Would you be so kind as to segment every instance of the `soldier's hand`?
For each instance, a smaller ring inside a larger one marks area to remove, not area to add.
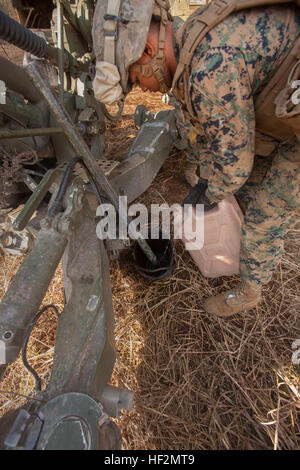
[[[216,207],[217,203],[211,202],[209,200],[205,194],[208,184],[207,180],[200,178],[197,184],[191,188],[191,189],[188,195],[183,201],[182,205],[189,204],[193,204],[191,205],[196,206],[196,204],[203,204],[204,206],[204,211],[206,212]]]

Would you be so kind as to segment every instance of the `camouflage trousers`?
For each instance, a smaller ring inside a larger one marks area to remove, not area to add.
[[[283,243],[286,232],[296,224],[300,215],[300,144],[296,138],[279,145],[276,151],[269,157],[256,157],[254,167],[251,175],[247,182],[236,195],[242,207],[246,209],[244,223],[242,230],[240,258],[240,274],[243,279],[255,285],[263,285],[269,282],[283,254]]]
[[[286,232],[299,220],[300,212],[300,145],[296,138],[279,145],[275,152],[269,157],[256,156],[252,172],[246,183],[238,192],[236,196],[245,214],[242,230],[240,253],[240,274],[242,279],[250,283],[255,287],[263,285],[269,282],[281,258],[283,251],[283,243]],[[204,178],[209,172],[210,162],[206,155],[203,160],[199,158],[200,173]]]

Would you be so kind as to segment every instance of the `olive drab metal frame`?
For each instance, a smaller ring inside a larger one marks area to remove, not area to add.
[[[112,197],[118,194],[127,195],[129,204],[148,188],[168,155],[177,137],[173,111],[162,111],[142,125],[124,161],[105,161],[104,149],[105,137],[105,119],[112,118],[102,104],[95,100],[92,87],[94,61],[91,34],[95,2],[91,0],[57,0],[52,16],[52,41],[46,40],[50,36],[41,31],[38,36],[18,23],[14,23],[0,13],[0,37],[25,50],[25,69],[12,63],[6,58],[0,56],[0,80],[5,83],[6,104],[0,104],[0,149],[9,154],[13,145],[21,152],[24,138],[28,149],[36,141],[39,145],[35,150],[39,162],[46,158],[48,170],[40,180],[29,178],[24,169],[19,169],[19,176],[31,189],[26,203],[14,221],[12,231],[16,245],[12,248],[21,250],[18,240],[26,236],[27,230],[34,234],[35,240],[0,304],[0,377],[4,373],[6,366],[14,362],[23,347],[23,343],[61,259],[63,263],[65,295],[65,307],[58,320],[54,359],[50,381],[46,388],[37,392],[22,408],[6,415],[0,421],[0,448],[9,449],[118,449],[121,445],[121,437],[117,427],[109,418],[119,416],[121,409],[130,409],[133,405],[133,392],[109,386],[116,358],[114,339],[114,317],[110,284],[108,251],[116,254],[120,248],[119,239],[106,244],[96,237],[95,210],[98,203],[84,177],[77,170],[71,177],[62,199],[60,209],[51,217],[44,201],[48,194],[50,208],[57,197],[69,163],[75,158],[81,157],[100,192]],[[22,125],[10,126],[9,116]],[[37,219],[40,229],[31,228]],[[6,117],[1,121],[1,112]],[[1,28],[4,23],[8,29]]]

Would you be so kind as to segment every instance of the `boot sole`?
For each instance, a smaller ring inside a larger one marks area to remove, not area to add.
[[[251,304],[236,312],[234,312],[226,314],[218,313],[205,307],[205,305],[203,305],[204,308],[206,312],[212,315],[219,317],[224,317],[222,318],[230,317],[239,313],[243,313],[250,310],[258,305],[259,301],[255,301],[257,302]]]

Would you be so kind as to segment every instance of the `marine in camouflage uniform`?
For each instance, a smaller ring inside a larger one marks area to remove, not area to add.
[[[195,52],[191,66],[190,91],[193,106],[197,116],[197,135],[190,140],[193,156],[198,156],[201,169],[201,176],[209,180],[206,195],[210,202],[218,202],[234,193],[246,212],[242,232],[240,262],[241,278],[256,289],[267,283],[271,278],[280,260],[283,249],[283,241],[286,230],[297,221],[300,210],[300,152],[299,143],[296,138],[284,142],[274,141],[275,150],[268,156],[255,156],[255,102],[258,95],[276,71],[282,58],[287,55],[300,31],[300,12],[293,6],[285,5],[251,9],[233,14],[214,28],[206,36]],[[185,125],[186,136],[192,131],[190,125]],[[178,54],[182,44],[177,42],[175,52]]]

